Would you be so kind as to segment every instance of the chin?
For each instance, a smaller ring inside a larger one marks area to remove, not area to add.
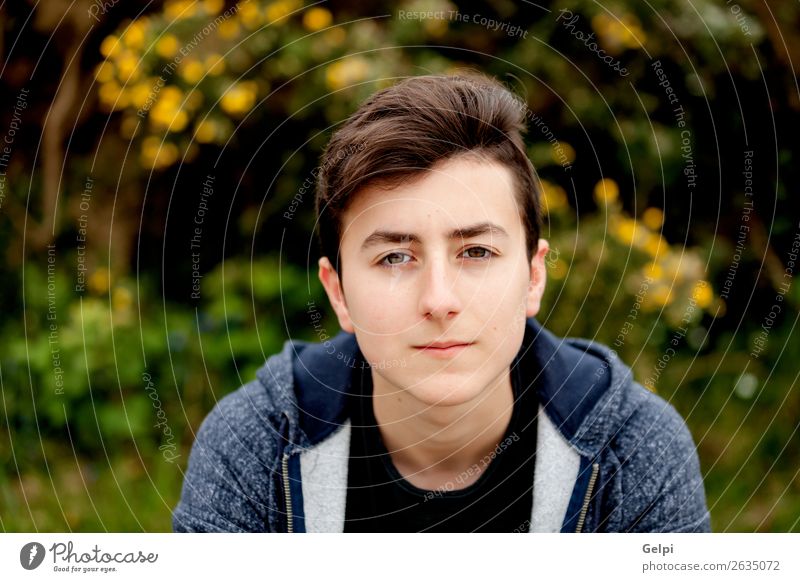
[[[423,388],[419,386],[407,388],[408,393],[421,402],[429,406],[444,407],[456,406],[464,404],[471,401],[480,396],[482,389],[473,385],[465,386],[463,381],[448,382],[440,380],[432,383],[428,381],[428,385]]]

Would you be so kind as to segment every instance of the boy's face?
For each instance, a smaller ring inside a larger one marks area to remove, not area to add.
[[[369,187],[360,192],[343,216],[340,265],[347,272],[342,285],[327,256],[319,260],[319,276],[343,330],[354,333],[363,355],[373,367],[373,382],[392,391],[400,390],[428,405],[458,405],[476,398],[506,374],[522,343],[526,318],[537,314],[546,279],[544,258],[548,250],[547,241],[541,240],[530,264],[527,259],[525,233],[514,192],[515,186],[511,171],[499,163],[461,156],[436,165],[423,178],[391,190]],[[468,343],[451,349],[425,349],[430,343]]]

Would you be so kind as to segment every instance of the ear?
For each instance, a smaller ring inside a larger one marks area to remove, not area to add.
[[[341,329],[349,333],[354,333],[354,328],[352,324],[338,275],[327,257],[321,257],[318,262],[319,266],[318,276],[327,294],[329,301],[337,316]]]
[[[546,269],[545,258],[549,250],[549,243],[544,239],[539,239],[537,251],[532,258],[531,265],[530,281],[527,298],[526,317],[533,317],[538,314],[541,304],[541,299],[545,290],[546,280]]]

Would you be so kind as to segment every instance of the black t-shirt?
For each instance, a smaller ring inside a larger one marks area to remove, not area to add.
[[[451,482],[435,490],[420,489],[403,478],[395,467],[381,437],[373,410],[371,369],[362,360],[354,362],[353,389],[348,401],[352,426],[344,532],[527,532],[531,517],[538,403],[534,386],[527,382],[523,384],[522,377],[532,377],[522,369],[518,358],[511,364],[511,378],[515,401],[511,420],[503,438],[491,453]],[[482,470],[480,477],[466,488],[457,489],[468,477],[468,471]]]

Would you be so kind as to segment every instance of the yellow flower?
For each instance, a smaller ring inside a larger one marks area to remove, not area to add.
[[[211,119],[204,119],[198,124],[195,133],[195,138],[198,143],[209,143],[214,141],[217,135],[217,125],[215,121]]]
[[[702,280],[698,280],[692,292],[692,296],[698,306],[704,309],[711,305],[713,298],[714,298],[711,286],[707,281]]]
[[[225,68],[225,62],[222,56],[216,53],[210,53],[204,61],[204,65],[209,76],[216,76],[224,72]]]
[[[100,86],[98,93],[101,105],[108,111],[124,109],[128,103],[128,99],[127,94],[123,92],[121,87],[116,82],[112,81],[113,82],[106,83]]]
[[[105,268],[101,267],[94,271],[90,276],[87,283],[90,290],[95,294],[100,295],[108,291],[110,283],[110,272]]]
[[[129,51],[124,51],[119,57],[116,63],[117,65],[118,75],[121,82],[126,83],[136,81],[140,75],[138,59]]]
[[[594,192],[594,198],[598,205],[603,205],[615,202],[618,198],[619,190],[617,183],[612,179],[608,178],[604,178],[595,185]]]
[[[169,166],[177,160],[179,151],[175,145],[169,142],[161,143],[160,138],[153,136],[149,136],[143,140],[141,154],[141,159],[142,163],[146,168],[159,169]]]
[[[646,41],[646,36],[637,17],[631,14],[624,14],[622,20],[622,25],[625,31],[622,35],[625,46],[632,49],[638,49],[643,48]]]
[[[106,83],[110,81],[115,78],[115,73],[113,65],[107,61],[102,61],[95,69],[95,79],[100,83]]]
[[[184,80],[188,83],[192,85],[196,84],[202,79],[205,72],[203,65],[196,60],[193,59],[187,60],[182,63],[181,74]]]
[[[238,16],[244,27],[249,30],[253,30],[259,27],[262,23],[261,8],[252,1],[247,3],[240,3],[240,7],[238,11]]]
[[[145,23],[139,20],[133,20],[125,31],[122,39],[126,46],[131,49],[141,49],[144,44],[146,27]]]
[[[659,230],[663,223],[663,212],[659,208],[651,207],[645,210],[642,215],[642,221],[650,230]]]
[[[665,239],[659,235],[646,233],[642,233],[642,246],[643,250],[649,254],[655,259],[661,254],[665,253],[668,248],[668,244]]]
[[[150,111],[148,118],[152,126],[157,129],[167,129],[174,132],[182,131],[186,126],[189,120],[187,113],[182,109],[181,104],[183,97],[183,92],[178,88],[174,86],[166,86],[160,91],[157,101]]]
[[[572,164],[575,159],[575,150],[569,143],[557,141],[551,150],[552,158],[556,163],[560,163],[564,161],[568,164]]]
[[[294,7],[294,3],[286,1],[278,1],[270,4],[266,9],[266,20],[269,25],[291,13]]]
[[[600,40],[610,53],[615,54],[624,49],[638,49],[643,47],[646,40],[646,36],[637,17],[631,14],[625,14],[620,18],[603,13],[599,13],[592,18],[591,22]]]
[[[158,41],[155,48],[158,55],[164,58],[170,58],[176,54],[180,47],[179,41],[174,35],[168,34],[164,34]]]
[[[427,19],[423,21],[423,26],[426,32],[432,37],[437,38],[444,36],[448,29],[448,20],[441,18],[435,19]]]
[[[224,40],[230,40],[236,37],[239,33],[239,25],[233,18],[229,18],[218,25],[217,29],[217,33],[220,38]]]
[[[543,199],[543,207],[545,213],[549,214],[567,206],[567,197],[566,192],[562,187],[545,180],[541,180]]]
[[[657,262],[653,261],[644,267],[643,271],[645,276],[655,280],[657,280],[661,278],[663,274],[663,271],[661,267]]]
[[[358,56],[354,56],[336,62],[330,65],[326,71],[326,82],[329,88],[333,90],[340,89],[363,80],[367,75],[369,71],[369,65],[366,60]]]
[[[183,101],[183,90],[179,87],[174,86],[176,85],[168,85],[163,88],[159,94],[160,99],[167,99],[170,101]]]
[[[100,46],[100,51],[103,56],[107,58],[110,58],[122,49],[121,43],[118,41],[117,37],[113,35],[108,35],[102,42]]]
[[[197,6],[194,0],[168,0],[164,5],[164,13],[169,20],[178,20],[190,18],[196,14],[197,10]]]
[[[129,290],[124,287],[117,286],[112,293],[112,306],[115,311],[123,311],[128,309],[132,304],[132,296]]]
[[[614,20],[605,13],[599,13],[592,17],[591,22],[592,27],[599,35],[603,36],[607,35],[611,32]]]
[[[216,15],[221,11],[224,6],[224,0],[203,0],[203,8],[207,15]]]
[[[159,100],[150,111],[148,119],[150,120],[152,126],[157,129],[167,129],[173,132],[180,132],[185,128],[189,120],[188,114],[176,103],[166,100]]]
[[[669,305],[673,299],[673,295],[671,289],[665,285],[655,285],[646,296],[645,302],[656,307],[661,307]]]
[[[242,81],[244,82],[236,83],[229,88],[222,97],[220,101],[220,106],[225,112],[235,116],[241,116],[251,110],[255,103],[257,86],[255,82],[251,81]]]
[[[309,31],[316,31],[328,27],[332,21],[332,15],[330,11],[324,8],[318,7],[314,7],[304,13],[303,18],[303,24]]]
[[[637,236],[637,225],[636,221],[629,218],[623,217],[617,223],[614,233],[619,240],[626,245],[632,245]]]
[[[186,126],[189,120],[187,112],[183,110],[180,110],[176,112],[168,129],[173,132],[179,132],[183,130]]]
[[[169,101],[177,104],[178,103],[183,100],[184,96],[183,91],[179,88],[173,85],[168,85],[160,90],[159,96],[159,100]]]

